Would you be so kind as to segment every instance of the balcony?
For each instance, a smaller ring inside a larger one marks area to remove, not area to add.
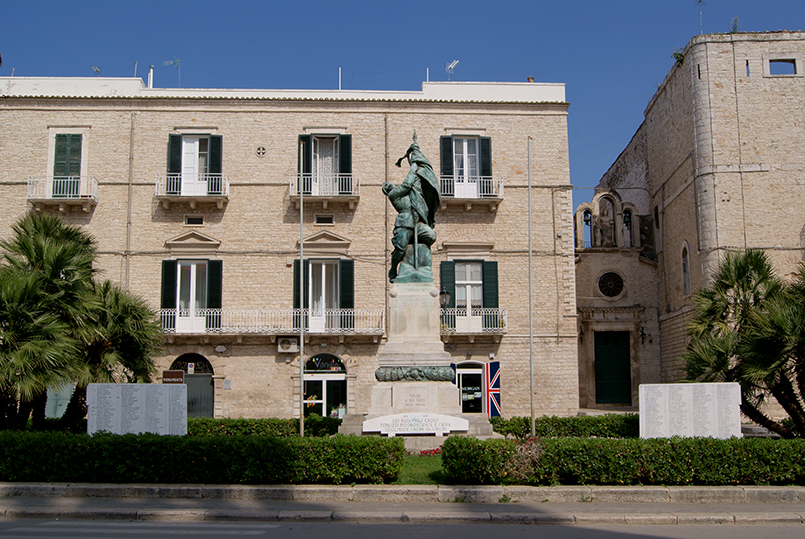
[[[359,198],[359,176],[355,174],[320,174],[296,173],[290,175],[289,188],[290,199],[295,202],[297,210],[300,206],[300,183],[303,189],[304,201],[309,202],[320,202],[323,208],[327,209],[330,203],[340,202],[347,203],[351,211]]]
[[[378,340],[384,333],[384,310],[332,309],[317,312],[309,309],[268,309],[246,310],[206,309],[160,309],[158,313],[163,332],[171,334],[217,335],[291,335],[299,333],[300,317],[305,317],[305,333],[313,335],[352,336],[362,335],[371,336]]]
[[[495,211],[502,200],[504,195],[504,180],[500,178],[485,177],[469,178],[457,178],[453,176],[440,176],[441,202],[442,210],[451,205],[463,206],[466,211],[470,211],[475,206],[486,207],[490,211]]]
[[[194,173],[169,173],[164,176],[156,175],[156,198],[161,201],[164,208],[169,209],[171,203],[184,203],[189,204],[190,208],[194,209],[201,203],[215,203],[219,209],[223,209],[224,205],[228,201],[229,189],[228,178],[226,174]]]
[[[440,312],[441,320],[441,334],[447,341],[453,336],[465,336],[469,337],[470,342],[474,342],[476,336],[493,336],[496,342],[499,341],[501,335],[507,333],[507,310],[496,308],[472,308],[468,316],[466,308],[442,308]]]
[[[97,192],[98,182],[91,176],[70,176],[66,177],[55,177],[39,178],[29,177],[28,184],[27,198],[34,206],[37,211],[42,211],[43,207],[56,206],[62,212],[66,212],[69,206],[80,206],[84,212],[89,213],[93,207],[97,205]]]

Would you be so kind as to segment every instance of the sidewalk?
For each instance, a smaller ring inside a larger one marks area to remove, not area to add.
[[[294,521],[373,523],[573,524],[802,524],[805,517],[805,487],[584,487],[408,486],[382,485],[332,486],[149,485],[55,484],[35,483],[0,483],[0,518],[90,519],[186,521]]]

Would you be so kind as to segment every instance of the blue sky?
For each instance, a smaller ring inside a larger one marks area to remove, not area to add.
[[[572,184],[580,188],[592,188],[630,140],[642,120],[645,106],[673,64],[672,53],[700,32],[700,6],[698,0],[634,0],[476,1],[410,0],[406,2],[343,0],[272,1],[142,0],[132,2],[76,0],[69,1],[6,1],[0,21],[0,76],[56,76],[95,76],[92,66],[100,67],[102,76],[134,76],[146,78],[149,64],[155,65],[155,87],[178,87],[178,71],[162,62],[178,58],[181,62],[181,84],[188,88],[252,88],[337,89],[340,66],[343,89],[419,90],[429,68],[430,80],[446,80],[445,63],[458,59],[452,81],[524,81],[531,75],[538,82],[564,82],[570,107],[568,122]],[[740,31],[805,30],[805,0],[704,0],[701,8],[703,33],[727,32],[734,17],[740,18]],[[579,189],[573,198],[576,204],[592,197],[592,191]]]

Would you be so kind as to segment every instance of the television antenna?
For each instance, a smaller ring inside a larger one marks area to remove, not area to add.
[[[180,60],[178,59],[174,56],[174,60],[170,61],[164,61],[162,66],[166,66],[173,65],[177,68],[178,74],[179,86],[181,89],[181,79]]]
[[[445,63],[445,71],[448,75],[448,82],[450,79],[450,75],[454,73],[454,69],[455,67],[459,62],[459,60],[455,60],[449,63]]]
[[[697,0],[698,6],[699,4],[700,20],[700,35],[703,35],[703,10],[704,0]]]
[[[99,67],[93,66],[92,65],[92,69],[96,72],[97,76],[100,76],[101,71]]]

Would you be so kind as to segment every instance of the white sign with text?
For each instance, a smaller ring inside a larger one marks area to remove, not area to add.
[[[431,434],[442,436],[454,431],[468,431],[468,420],[447,415],[424,413],[404,413],[382,416],[363,421],[363,432],[377,432],[393,437],[398,434]]]
[[[642,384],[639,388],[639,421],[641,438],[692,437],[707,437],[720,438],[741,437],[741,417],[740,413],[741,397],[739,383],[681,383],[679,384]]]
[[[88,408],[87,431],[90,435],[100,431],[116,434],[137,434],[146,432],[164,435],[187,435],[187,386],[183,384],[141,384],[95,383],[87,386],[87,404]]]

